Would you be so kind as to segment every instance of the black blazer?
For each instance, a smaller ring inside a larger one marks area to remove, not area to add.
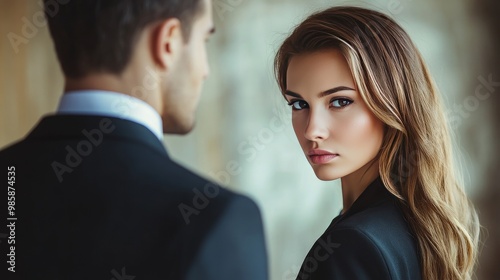
[[[25,139],[0,152],[0,164],[5,182],[8,167],[15,167],[15,226],[15,273],[8,272],[9,279],[92,280],[129,279],[144,280],[167,279],[242,279],[255,280],[268,278],[266,250],[260,213],[255,203],[247,197],[233,193],[192,173],[171,160],[162,144],[155,135],[142,125],[122,119],[93,116],[50,116],[43,119]],[[0,242],[2,255],[7,252],[7,242]],[[11,265],[2,262],[2,274]],[[3,201],[7,201],[5,188],[2,192]]]
[[[315,243],[307,255],[298,274],[297,280],[325,280],[336,279],[355,280],[368,279],[379,280],[386,279],[413,280],[422,279],[418,245],[416,240],[404,217],[396,198],[387,191],[379,177],[371,183],[353,204],[344,214],[336,217],[324,233]]]

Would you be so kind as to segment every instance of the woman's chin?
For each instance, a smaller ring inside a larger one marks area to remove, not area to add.
[[[324,181],[332,181],[338,179],[342,177],[342,174],[340,174],[337,172],[331,170],[327,170],[327,168],[313,168],[315,173],[315,174],[319,180]]]

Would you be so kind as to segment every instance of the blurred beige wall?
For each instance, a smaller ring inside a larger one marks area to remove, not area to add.
[[[197,127],[189,136],[167,136],[165,142],[171,156],[198,173],[223,183],[230,188],[249,195],[257,200],[263,212],[269,249],[272,280],[293,279],[307,251],[341,208],[341,194],[338,182],[319,182],[303,156],[292,130],[288,110],[273,80],[272,62],[275,51],[290,30],[311,12],[334,5],[353,4],[375,9],[393,16],[409,33],[420,49],[427,61],[447,104],[449,117],[455,118],[454,129],[458,149],[462,150],[462,170],[465,176],[467,189],[472,198],[488,197],[487,203],[491,203],[493,189],[498,187],[491,178],[498,173],[498,146],[494,136],[498,134],[498,123],[494,114],[498,109],[498,90],[486,100],[475,103],[474,96],[476,87],[491,76],[494,81],[500,81],[500,74],[496,69],[485,67],[487,48],[492,42],[485,21],[472,4],[464,0],[422,1],[402,0],[354,1],[294,0],[213,0],[217,32],[209,44],[211,75],[206,84],[198,113]],[[44,114],[54,112],[62,91],[63,81],[47,28],[39,17],[41,9],[38,1],[19,0],[15,1],[0,0],[0,148],[23,137]],[[498,221],[500,210],[496,205],[485,207],[480,203],[481,217],[488,221]],[[480,279],[500,279],[500,272],[491,265],[483,265],[484,273]],[[486,245],[491,256],[499,256],[494,246]],[[494,240],[500,237],[497,229],[490,238]],[[492,228],[498,223],[488,222],[487,226]]]
[[[0,0],[0,63],[0,147],[3,147],[9,143],[24,136],[43,114],[56,110],[58,98],[62,92],[62,77],[48,33],[48,29],[44,20],[41,16],[42,7],[35,1],[16,1]]]

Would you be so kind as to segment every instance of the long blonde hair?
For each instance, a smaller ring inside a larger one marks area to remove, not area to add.
[[[333,48],[340,50],[347,60],[359,93],[370,109],[385,125],[385,134],[379,157],[379,172],[385,187],[399,200],[405,216],[418,241],[424,279],[471,279],[476,261],[479,235],[479,224],[476,212],[457,177],[454,170],[451,138],[438,91],[419,52],[407,34],[394,20],[379,12],[356,7],[334,7],[312,15],[300,24],[284,42],[278,51],[275,60],[276,79],[283,93],[286,89],[286,75],[289,62],[294,55],[309,53],[324,49]]]

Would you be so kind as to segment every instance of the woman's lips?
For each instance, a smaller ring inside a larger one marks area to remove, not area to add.
[[[308,155],[310,159],[313,164],[325,164],[331,161],[339,155],[337,154],[326,151],[320,150],[313,150],[309,152]]]

